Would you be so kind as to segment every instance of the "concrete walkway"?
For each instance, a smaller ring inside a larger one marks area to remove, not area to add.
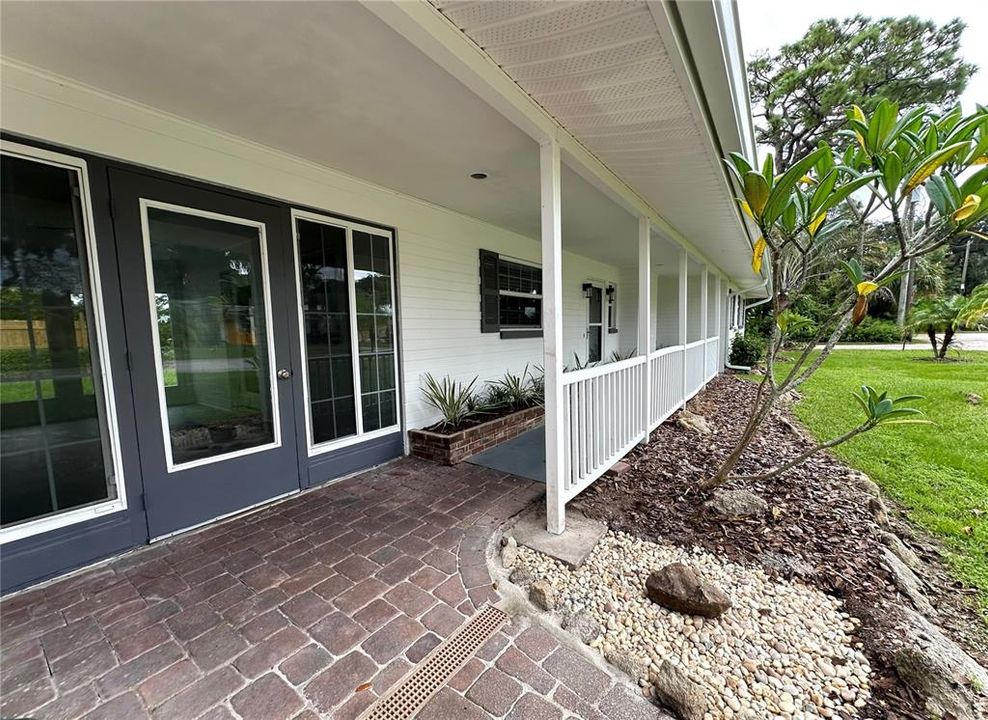
[[[442,467],[406,458],[339,483],[306,492],[262,510],[148,547],[79,574],[0,602],[0,693],[0,716],[66,720],[71,718],[183,720],[355,718],[483,605],[500,599],[488,573],[485,552],[496,529],[542,494],[545,486],[472,465]],[[521,613],[494,635],[417,716],[429,720],[495,718],[668,718],[584,647],[571,647]]]

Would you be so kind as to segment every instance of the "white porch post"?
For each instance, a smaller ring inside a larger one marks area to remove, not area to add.
[[[719,374],[723,366],[723,350],[725,342],[723,326],[723,310],[724,300],[721,294],[722,280],[720,274],[716,274],[714,286],[715,292],[715,311],[714,315],[715,323],[715,332],[718,339],[717,358],[717,373]]]
[[[700,286],[700,317],[701,337],[703,340],[703,362],[701,375],[703,378],[703,388],[707,383],[707,363],[708,349],[706,341],[709,335],[708,322],[709,278],[708,266],[704,264],[701,271]]]
[[[651,272],[650,249],[650,219],[641,215],[639,219],[638,246],[639,244],[638,263],[638,354],[646,358],[645,366],[643,416],[643,441],[647,441],[651,417],[652,380],[649,356],[652,347],[651,334],[651,303],[650,276]]]
[[[565,501],[563,483],[564,432],[562,375],[563,367],[562,310],[561,188],[560,148],[554,137],[540,145],[541,236],[543,291],[543,337],[545,400],[545,446],[547,501],[547,528],[550,533],[561,534],[565,529]]]
[[[688,253],[681,249],[679,258],[678,279],[678,293],[679,297],[678,310],[678,343],[682,348],[683,357],[682,368],[681,391],[682,406],[685,407],[685,401],[687,394],[687,358],[686,347],[688,336],[687,298],[688,294]]]

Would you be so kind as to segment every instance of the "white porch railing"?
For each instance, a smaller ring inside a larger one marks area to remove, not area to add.
[[[650,404],[649,429],[651,431],[671,415],[683,403],[683,372],[684,346],[678,345],[659,349],[651,353],[649,358],[650,366],[652,395]]]
[[[719,373],[721,364],[719,354],[719,337],[714,336],[706,340],[706,360],[705,381],[709,381]]]
[[[703,386],[705,370],[704,350],[705,346],[705,339],[686,344],[685,357],[685,400],[692,398]]]
[[[587,487],[644,438],[646,433],[645,378],[647,363],[645,356],[638,357],[563,374],[563,459],[561,477],[564,502],[572,498]]]

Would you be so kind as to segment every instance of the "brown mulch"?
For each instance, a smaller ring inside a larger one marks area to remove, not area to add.
[[[798,578],[844,600],[848,611],[862,620],[858,635],[873,667],[872,700],[864,715],[881,718],[927,718],[921,700],[901,683],[889,663],[890,646],[901,632],[896,626],[895,603],[909,603],[898,595],[880,561],[881,542],[868,505],[868,496],[847,481],[849,468],[829,454],[821,454],[771,481],[747,483],[744,487],[768,501],[771,512],[765,518],[724,520],[701,509],[707,495],[698,489],[698,483],[713,474],[731,449],[745,423],[756,386],[737,377],[720,376],[689,403],[689,410],[704,417],[714,433],[706,437],[676,424],[677,414],[653,432],[650,442],[633,450],[625,459],[631,469],[619,477],[602,477],[575,502],[586,515],[609,522],[609,527],[663,542],[700,547],[737,561],[758,562],[774,574]],[[973,604],[973,595],[945,573],[936,544],[900,518],[898,510],[887,500],[894,531],[926,561],[925,581],[929,598],[939,612],[935,621],[982,664],[988,663],[988,631]],[[786,409],[778,409],[763,428],[735,471],[740,475],[753,475],[771,469],[781,460],[809,447],[810,438]]]

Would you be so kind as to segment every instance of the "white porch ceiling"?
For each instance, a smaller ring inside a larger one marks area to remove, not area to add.
[[[506,2],[430,0],[446,17],[477,44],[515,82],[570,133],[696,246],[718,261],[732,276],[756,278],[746,266],[750,247],[721,168],[718,153],[681,72],[677,72],[669,33],[662,37],[658,3],[611,0]],[[724,151],[741,149],[730,145]],[[713,45],[717,38],[704,39]]]

